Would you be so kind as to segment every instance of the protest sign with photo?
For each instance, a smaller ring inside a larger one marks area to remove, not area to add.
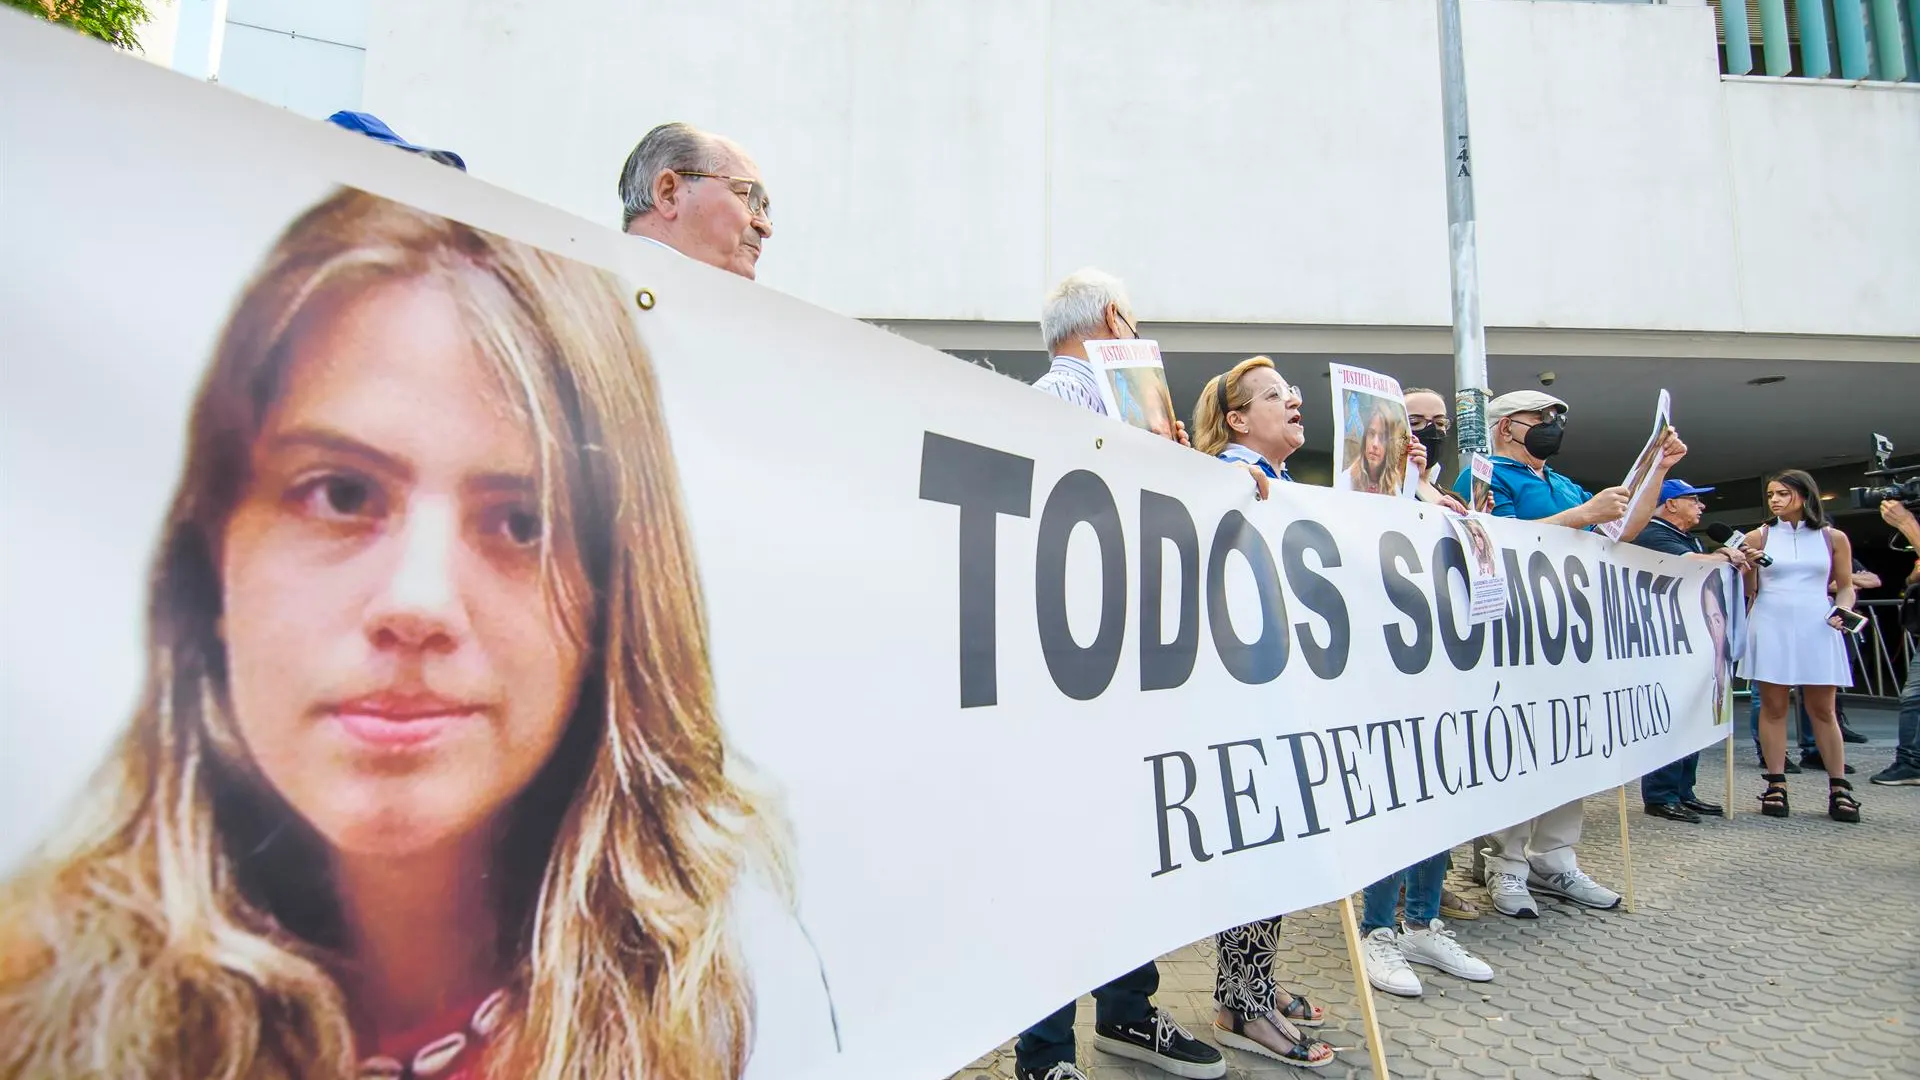
[[[1417,497],[1420,477],[1407,468],[1407,452],[1413,441],[1401,387],[1393,377],[1343,364],[1330,364],[1335,430],[1334,489]]]
[[[1477,453],[1470,455],[1470,482],[1471,500],[1469,506],[1470,511],[1481,514],[1491,514],[1494,508],[1492,483],[1493,475],[1493,465],[1490,457]]]
[[[1167,438],[1175,438],[1174,422],[1177,416],[1166,380],[1164,367],[1157,342],[1145,339],[1085,341],[1088,359],[1099,378],[1100,392],[1109,415]]]
[[[1629,502],[1627,512],[1621,518],[1600,525],[1597,530],[1612,539],[1618,539],[1623,533],[1626,523],[1640,507],[1645,506],[1649,500],[1657,500],[1659,485],[1655,477],[1664,442],[1673,430],[1671,422],[1671,399],[1667,390],[1662,389],[1658,396],[1655,415],[1650,435],[1621,485],[1629,490]]]
[[[1469,580],[1468,619],[1471,623],[1489,622],[1503,614],[1507,606],[1507,580],[1498,561],[1497,549],[1487,528],[1488,518],[1482,515],[1452,515],[1446,518],[1448,526],[1458,539],[1466,556],[1465,565]]]
[[[1167,441],[1111,438],[1110,422],[983,369],[414,157],[0,12],[0,124],[8,150],[0,271],[7,393],[0,396],[0,513],[14,523],[0,581],[14,618],[0,669],[0,1062],[22,1076],[477,1075],[722,1080],[939,1080],[1096,984],[1217,930],[1335,900],[1436,851],[1635,777],[1725,735],[1710,721],[1715,668],[1696,563],[1533,523],[1476,518],[1508,589],[1498,618],[1474,624],[1462,609],[1481,560],[1417,503],[1282,483],[1257,502],[1244,471]],[[413,1047],[379,980],[391,946],[434,961],[409,982],[444,1004],[450,1037]],[[165,210],[121,229],[101,217],[131,190]]]

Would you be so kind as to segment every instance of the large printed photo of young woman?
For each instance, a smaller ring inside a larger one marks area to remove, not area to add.
[[[700,587],[660,402],[629,292],[612,274],[373,195],[344,188],[303,212],[278,238],[236,300],[191,409],[184,466],[151,569],[146,684],[134,714],[65,828],[0,887],[0,1076],[763,1079],[833,1055],[837,1040],[824,975],[794,911],[788,840],[777,808],[730,751],[715,702]]]

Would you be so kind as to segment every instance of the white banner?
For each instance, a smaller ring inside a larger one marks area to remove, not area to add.
[[[1435,509],[1407,500],[1283,485],[1257,504],[1243,471],[945,356],[409,156],[0,13],[0,293],[5,624],[0,771],[1,970],[0,1041],[29,1074],[211,1074],[235,1030],[324,1074],[342,1054],[383,1053],[411,998],[367,972],[397,954],[440,956],[450,928],[500,946],[449,965],[442,1005],[495,985],[453,1053],[500,1030],[555,1077],[646,1059],[646,1076],[940,1078],[1104,979],[1216,930],[1335,899],[1450,845],[1630,779],[1726,735],[1713,721],[1715,625],[1702,614],[1704,572],[1681,560],[1549,526],[1489,519],[1510,602],[1500,620],[1470,623],[1465,556]],[[204,1031],[168,1029],[72,988],[101,986],[210,1009]]]

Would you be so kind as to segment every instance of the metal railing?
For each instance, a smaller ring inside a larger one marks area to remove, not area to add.
[[[1920,81],[1920,0],[1710,0],[1719,26],[1723,69],[1727,74],[1885,81]],[[1756,50],[1761,70],[1756,72]]]
[[[1895,599],[1859,601],[1855,609],[1869,616],[1869,625],[1860,635],[1846,635],[1854,676],[1854,686],[1848,694],[1897,701],[1909,667],[1920,653],[1920,641],[1903,629],[1899,619],[1900,600]]]

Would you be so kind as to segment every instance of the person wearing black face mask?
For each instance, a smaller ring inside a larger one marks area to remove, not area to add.
[[[1411,433],[1424,449],[1427,466],[1422,474],[1418,497],[1423,501],[1438,504],[1459,513],[1467,513],[1465,504],[1436,487],[1443,467],[1439,460],[1446,445],[1450,423],[1444,398],[1436,391],[1424,388],[1411,388],[1403,392]]]
[[[1545,460],[1559,451],[1566,425],[1567,403],[1538,390],[1505,393],[1489,402],[1486,414],[1493,443],[1492,514],[1583,529],[1618,520],[1628,513],[1629,491],[1623,486],[1610,487],[1595,495],[1548,467]],[[1578,800],[1485,837],[1485,879],[1494,907],[1507,916],[1537,919],[1540,910],[1531,893],[1536,890],[1588,907],[1611,910],[1621,902],[1619,894],[1597,883],[1578,867],[1574,848],[1581,834],[1582,808]],[[1668,434],[1651,481],[1659,485],[1688,449],[1676,434]],[[1634,541],[1650,520],[1656,505],[1649,499],[1627,519],[1620,540]],[[1464,499],[1471,498],[1471,470],[1462,469],[1455,490]]]

